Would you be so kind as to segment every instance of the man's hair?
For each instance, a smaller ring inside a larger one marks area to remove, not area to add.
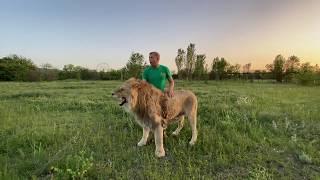
[[[149,55],[153,54],[154,55],[158,58],[159,61],[160,57],[160,54],[158,52],[154,51],[152,52],[150,52]]]

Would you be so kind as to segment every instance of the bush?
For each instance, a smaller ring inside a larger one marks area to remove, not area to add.
[[[295,76],[296,79],[299,84],[304,85],[308,85],[315,84],[317,77],[317,75],[314,67],[309,64],[311,63],[306,63],[302,64],[298,72]]]

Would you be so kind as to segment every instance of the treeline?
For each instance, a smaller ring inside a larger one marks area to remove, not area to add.
[[[176,58],[175,59],[176,66],[178,71],[176,75],[178,79],[195,80],[205,80],[209,79],[214,80],[220,80],[233,79],[244,80],[267,79],[273,79],[279,82],[293,82],[303,84],[320,84],[320,69],[318,65],[313,66],[308,62],[304,63],[296,56],[291,56],[286,59],[281,55],[277,55],[271,64],[267,64],[265,70],[251,70],[251,63],[246,64],[242,66],[240,64],[236,64],[232,65],[226,59],[222,57],[221,58],[217,57],[213,59],[211,63],[206,61],[206,54],[196,54],[195,44],[190,43],[186,51],[183,49],[178,49]]]
[[[130,77],[139,75],[146,64],[144,60],[142,55],[138,53],[132,53],[132,54],[126,66],[118,70],[113,69],[106,71],[101,71],[93,70],[79,66],[76,66],[72,64],[64,65],[62,70],[55,68],[50,64],[44,64],[39,67],[34,64],[31,59],[21,56],[15,55],[11,55],[6,57],[0,58],[0,81],[45,81],[64,80],[68,79],[85,80],[115,80],[126,79]]]
[[[320,84],[320,70],[318,65],[312,66],[309,62],[304,63],[296,56],[291,56],[286,59],[281,55],[276,56],[272,63],[266,65],[266,69],[262,70],[251,70],[251,63],[243,65],[230,63],[223,57],[215,57],[211,62],[206,60],[206,54],[196,54],[195,44],[190,43],[186,50],[182,49],[178,49],[175,59],[175,63],[177,67],[177,73],[173,74],[174,79],[189,80],[225,80],[229,79],[240,80],[266,80],[264,79],[275,80],[278,82],[291,82],[303,84]],[[64,65],[62,70],[55,68],[49,64],[44,64],[39,67],[34,64],[31,59],[22,56],[14,55],[7,56],[0,59],[0,81],[47,81],[73,79],[82,80],[124,80],[133,77],[140,78],[143,70],[147,65],[143,55],[139,53],[132,53],[125,66],[117,70],[113,69],[105,71],[98,71],[71,64]]]

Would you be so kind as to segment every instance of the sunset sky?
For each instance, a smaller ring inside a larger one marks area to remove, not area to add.
[[[0,7],[0,57],[16,54],[31,58],[35,64],[40,65],[44,63],[49,63],[58,68],[62,68],[66,64],[73,64],[94,69],[101,63],[107,63],[112,68],[116,69],[125,65],[131,53],[136,52],[142,53],[146,59],[149,51],[158,51],[161,55],[161,64],[167,65],[172,71],[176,69],[174,61],[178,48],[186,49],[189,43],[196,43],[196,54],[206,54],[209,65],[215,56],[224,57],[232,64],[238,63],[242,65],[248,63],[252,63],[252,69],[263,69],[267,63],[271,63],[277,54],[281,54],[286,57],[296,55],[304,62],[310,62],[314,64],[320,64],[320,0],[208,0],[204,1],[174,0],[154,1],[150,0],[140,1],[129,1],[79,0],[75,1],[67,0],[1,0]]]

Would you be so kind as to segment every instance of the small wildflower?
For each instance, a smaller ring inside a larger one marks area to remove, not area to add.
[[[272,124],[273,128],[276,129],[277,129],[277,125],[275,121],[273,119]]]
[[[295,142],[297,141],[297,137],[295,133],[292,137],[291,135],[291,139],[294,143]]]

